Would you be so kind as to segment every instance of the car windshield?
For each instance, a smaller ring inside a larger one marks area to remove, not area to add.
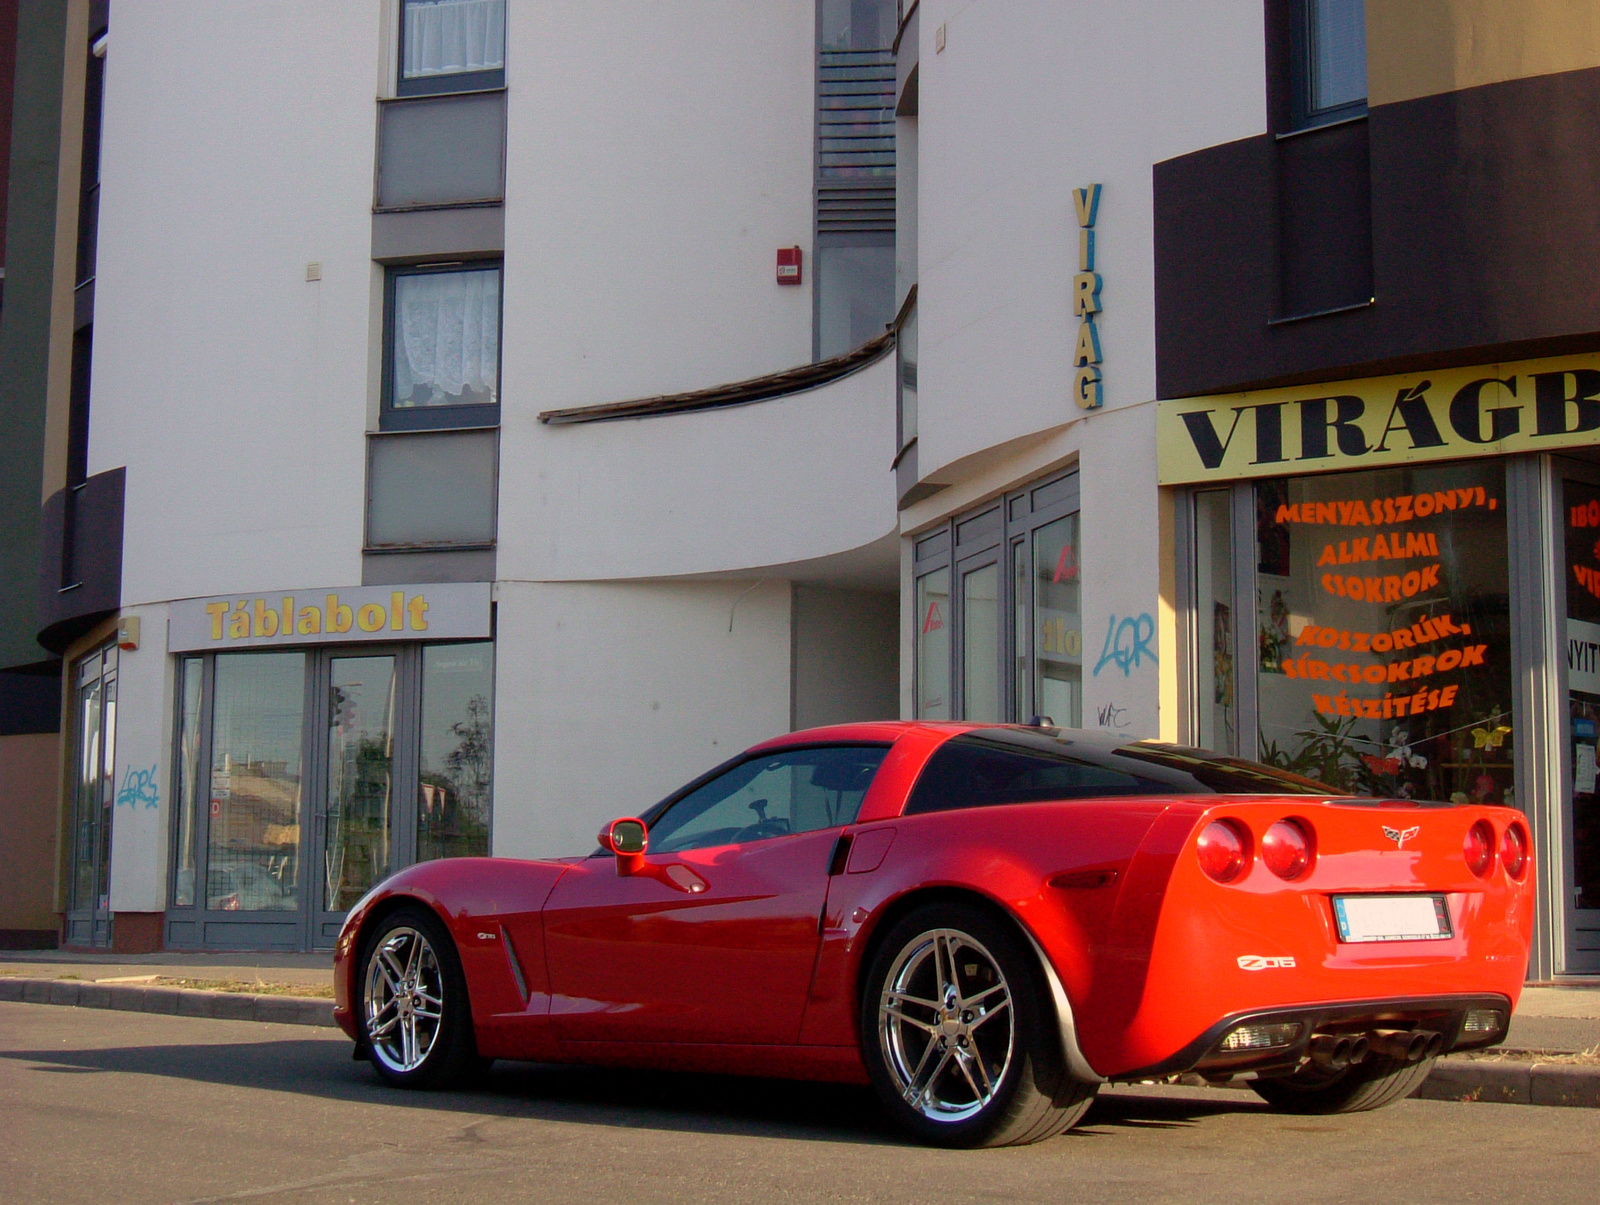
[[[1195,749],[1149,741],[1121,742],[1069,730],[993,728],[973,731],[951,739],[934,752],[915,784],[904,814],[1019,803],[1141,795],[1308,795],[1330,798],[1349,795],[1317,781],[1262,764]]]

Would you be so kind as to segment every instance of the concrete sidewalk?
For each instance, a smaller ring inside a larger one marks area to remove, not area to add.
[[[59,951],[0,951],[0,976],[59,978],[71,975],[87,982],[147,975],[179,979],[248,981],[280,987],[298,985],[327,989],[332,987],[332,957],[330,953],[307,954],[167,952],[143,955],[120,955]]]

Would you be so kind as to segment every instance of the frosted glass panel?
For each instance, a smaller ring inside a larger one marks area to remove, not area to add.
[[[370,440],[368,547],[416,547],[491,544],[495,534],[496,432],[476,430],[377,437]]]

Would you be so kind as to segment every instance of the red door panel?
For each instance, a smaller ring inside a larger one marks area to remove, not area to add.
[[[546,945],[552,992],[551,1016],[557,1038],[564,1041],[627,1041],[795,1044],[819,942],[819,918],[826,891],[828,865],[839,829],[826,829],[749,843],[646,856],[645,872],[619,877],[614,858],[589,858],[559,880],[544,910]]]

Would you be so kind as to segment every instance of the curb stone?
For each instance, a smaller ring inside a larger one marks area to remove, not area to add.
[[[1474,1102],[1528,1104],[1548,1106],[1600,1108],[1600,1067],[1544,1063],[1494,1063],[1478,1060],[1446,1058],[1437,1063],[1429,1078],[1414,1095],[1420,1099]]]
[[[273,995],[256,995],[175,988],[93,983],[65,980],[0,977],[0,1001],[49,1004],[216,1019],[266,1022],[336,1028],[331,999]]]
[[[63,1005],[214,1019],[266,1022],[335,1028],[332,1000],[278,995],[256,995],[198,990],[0,976],[0,1001]],[[1600,1068],[1546,1063],[1499,1062],[1442,1058],[1414,1097],[1425,1100],[1600,1108]]]

